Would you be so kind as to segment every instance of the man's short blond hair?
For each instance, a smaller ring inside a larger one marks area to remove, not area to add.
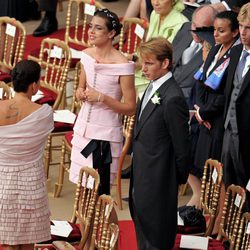
[[[166,40],[168,39],[161,37],[155,37],[157,38],[152,38],[147,41],[148,42],[141,43],[140,47],[138,49],[138,55],[141,57],[151,55],[155,55],[157,60],[161,62],[162,62],[166,59],[170,60],[169,61],[169,64],[168,69],[171,70],[172,68],[172,59],[173,55],[172,54],[173,52],[171,43]]]
[[[239,22],[250,22],[250,3],[246,3],[248,4],[243,5],[241,8],[237,18]]]

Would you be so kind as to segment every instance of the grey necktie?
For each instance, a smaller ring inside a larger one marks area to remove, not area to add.
[[[183,65],[187,64],[198,51],[200,47],[198,43],[194,43],[193,45],[185,49],[182,55],[182,65]]]
[[[151,92],[153,88],[153,82],[150,82],[148,88],[146,90],[144,97],[142,101],[140,112],[140,116],[138,117],[140,117],[142,112],[149,100]]]
[[[243,50],[242,58],[241,59],[238,64],[236,71],[236,75],[237,75],[239,82],[242,78],[242,74],[245,67],[246,61],[246,59],[249,54],[246,50]]]

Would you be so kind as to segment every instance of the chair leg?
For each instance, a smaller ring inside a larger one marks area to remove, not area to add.
[[[182,184],[180,187],[179,195],[182,196],[184,196],[185,195],[189,184],[187,182],[186,184]]]
[[[119,159],[117,174],[117,179],[116,194],[116,198],[119,210],[123,210],[122,204],[122,200],[121,185],[121,175],[122,167],[125,156],[125,154],[122,154]]]
[[[65,166],[65,157],[66,151],[65,147],[65,143],[63,140],[62,144],[61,155],[61,161],[59,167],[59,171],[58,182],[56,183],[55,184],[54,197],[56,198],[60,197],[60,196],[62,189],[64,180]]]
[[[45,167],[45,171],[47,179],[48,179],[49,175],[49,166],[51,158],[51,135],[49,135],[47,141],[47,143],[45,149],[45,164],[44,162]]]

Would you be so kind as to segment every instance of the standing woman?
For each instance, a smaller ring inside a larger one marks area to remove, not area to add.
[[[46,188],[46,180],[43,162],[43,153],[48,134],[53,130],[53,111],[51,107],[46,104],[41,106],[31,101],[31,97],[36,93],[40,86],[39,81],[41,68],[38,63],[27,60],[23,60],[16,64],[12,72],[12,78],[14,89],[16,93],[13,99],[0,101],[0,204],[0,244],[3,250],[34,250],[34,243],[47,241],[51,238],[50,231],[50,226],[48,200]]]
[[[197,95],[195,108],[196,110],[196,117],[200,125],[200,132],[196,148],[195,159],[195,166],[197,166],[197,170],[191,173],[192,184],[193,188],[193,196],[187,205],[199,205],[200,195],[200,184],[201,186],[200,178],[202,177],[203,169],[206,160],[210,158],[221,160],[221,154],[223,135],[224,131],[223,114],[225,100],[224,91],[227,75],[227,69],[230,59],[230,50],[238,41],[238,33],[239,35],[237,16],[233,11],[225,11],[216,15],[214,23],[214,36],[216,44],[210,51],[204,65],[203,73],[197,83]]]
[[[112,46],[112,41],[115,36],[119,35],[121,29],[121,25],[116,14],[106,9],[98,9],[94,14],[88,33],[90,42],[92,46],[83,51],[81,61],[82,65],[79,86],[77,90],[77,98],[84,102],[77,119],[74,129],[74,135],[72,141],[72,152],[71,157],[70,180],[76,184],[81,166],[87,166],[97,168],[100,175],[100,187],[99,194],[110,194],[110,183],[113,184],[116,174],[118,165],[118,161],[121,154],[123,142],[121,114],[126,115],[133,115],[135,111],[136,99],[134,83],[134,64],[127,61],[126,57],[124,56]]]

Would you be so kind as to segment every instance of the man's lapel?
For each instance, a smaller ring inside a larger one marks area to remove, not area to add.
[[[139,118],[140,109],[143,98],[139,104],[138,103],[137,109],[137,113],[135,130],[134,137],[136,137],[142,128],[145,123],[150,117],[151,114],[160,104],[154,104],[150,99],[143,110],[141,114],[140,119]],[[173,78],[171,76],[171,78],[166,81],[166,82],[162,84],[160,88],[156,90],[159,94],[161,100],[160,101],[161,104],[162,102],[165,96],[166,90],[169,86]]]

